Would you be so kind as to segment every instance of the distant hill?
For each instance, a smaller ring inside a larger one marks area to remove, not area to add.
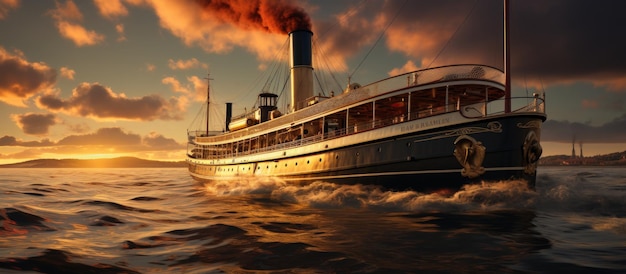
[[[183,161],[173,162],[148,160],[131,157],[118,157],[120,158],[102,159],[40,159],[27,161],[19,163],[0,165],[0,168],[166,168],[185,167],[188,165]]]
[[[540,166],[605,166],[626,166],[626,151],[622,152],[619,152],[602,155],[593,156],[589,157],[577,157],[573,158],[571,155],[561,155],[542,157],[540,158],[539,163]]]

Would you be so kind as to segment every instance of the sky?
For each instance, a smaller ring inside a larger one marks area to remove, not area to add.
[[[502,0],[430,0],[416,1],[394,0],[321,0],[247,0],[229,1],[207,0],[40,0],[36,1],[0,0],[0,157],[0,164],[43,158],[104,158],[131,156],[147,159],[176,161],[185,159],[187,133],[206,99],[207,77],[211,78],[211,100],[222,114],[224,102],[233,102],[235,114],[251,108],[262,88],[260,77],[268,74],[277,63],[285,63],[287,59],[281,55],[292,27],[304,26],[312,28],[316,52],[323,53],[336,80],[344,87],[348,81],[365,84],[415,69],[460,63],[478,63],[502,68]],[[548,119],[543,125],[541,138],[545,156],[570,154],[575,139],[577,152],[582,141],[585,156],[626,151],[626,39],[623,34],[626,18],[621,13],[626,7],[626,1],[598,0],[511,0],[511,73],[513,80],[513,96],[524,96],[538,91],[545,92]]]

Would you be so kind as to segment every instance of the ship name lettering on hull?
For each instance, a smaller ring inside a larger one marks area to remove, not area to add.
[[[418,123],[414,123],[407,125],[401,127],[401,132],[405,132],[412,131],[419,129],[431,127],[444,125],[450,122],[450,118],[441,118],[437,119],[433,119],[431,120],[422,121]]]

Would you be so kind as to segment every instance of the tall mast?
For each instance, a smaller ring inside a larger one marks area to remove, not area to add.
[[[210,113],[209,109],[210,105],[210,80],[213,80],[209,77],[210,75],[210,73],[208,73],[206,78],[204,79],[207,79],[207,98],[206,102],[207,102],[206,121],[206,136],[209,136],[209,123]]]
[[[509,17],[509,0],[504,0],[504,62],[505,84],[505,113],[511,112],[511,87],[510,64],[510,48],[509,44],[510,40]]]

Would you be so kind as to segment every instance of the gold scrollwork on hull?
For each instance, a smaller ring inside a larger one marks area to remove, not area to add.
[[[432,133],[425,136],[432,135],[438,135],[429,138],[425,138],[416,140],[413,142],[421,142],[438,139],[471,134],[482,133],[486,132],[501,133],[502,131],[502,123],[496,121],[492,122],[489,122],[486,127],[467,127],[451,130],[440,132]],[[417,137],[421,137],[426,135],[415,136]]]
[[[485,155],[486,150],[482,143],[467,135],[462,135],[457,138],[454,143],[455,148],[453,153],[457,160],[463,167],[461,174],[466,177],[471,178],[475,178],[485,173],[485,169],[482,165]]]
[[[466,127],[455,130],[452,130],[446,133],[445,134],[449,136],[452,136],[472,134],[486,132],[491,132],[498,133],[502,132],[502,125],[500,122],[494,121],[496,122],[491,122],[487,124],[486,128],[484,127]]]
[[[517,126],[519,128],[527,128],[536,129],[540,129],[541,127],[542,122],[539,120],[533,120],[525,123],[526,124],[518,123]]]
[[[539,139],[534,131],[529,131],[525,139],[523,146],[523,154],[525,163],[525,167],[524,171],[528,174],[534,174],[536,171],[538,161],[542,153],[542,148],[540,144]]]

